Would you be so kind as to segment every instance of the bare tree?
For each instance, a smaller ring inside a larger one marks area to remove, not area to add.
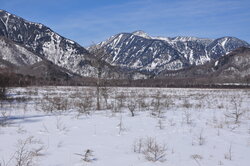
[[[9,78],[5,76],[0,75],[0,100],[5,100],[7,96],[6,95],[7,89]]]
[[[31,136],[24,140],[19,140],[18,143],[18,148],[16,152],[15,153],[15,165],[18,166],[32,166],[34,165],[34,161],[35,157],[41,156],[42,155],[41,151],[44,149],[43,145],[38,147],[39,148],[33,149],[29,146],[36,144],[42,144],[41,142],[33,138],[35,137]]]
[[[9,123],[10,111],[8,114],[7,111],[3,111],[5,110],[1,111],[0,124],[0,126],[4,127],[8,125]]]
[[[198,141],[200,146],[204,144],[205,142],[205,137],[203,135],[203,129],[202,129],[199,134],[198,139]]]
[[[51,95],[47,94],[40,100],[41,108],[44,112],[48,112],[52,113],[54,111],[64,111],[68,109],[69,107],[69,103],[68,99],[62,96],[60,96],[48,97]]]
[[[163,113],[162,102],[161,104],[162,97],[160,91],[157,91],[156,96],[155,94],[154,99],[152,105],[154,106],[153,110],[152,115],[154,115],[160,118],[164,116],[162,115]]]
[[[82,102],[78,101],[75,102],[75,106],[77,107],[78,115],[76,116],[79,116],[83,114],[89,115],[92,108],[92,106],[93,102],[92,97],[88,96],[84,97],[83,96],[83,100]]]
[[[189,109],[185,109],[183,115],[183,122],[185,119],[186,124],[192,124],[192,115]]]
[[[195,160],[195,162],[199,165],[197,166],[201,166],[200,162],[198,161],[203,159],[203,157],[202,156],[198,154],[193,154],[195,155],[191,155],[191,158]]]
[[[4,100],[6,97],[6,87],[5,86],[1,86],[0,89],[0,100]]]
[[[105,101],[106,108],[108,108],[108,100],[110,91],[108,87],[104,86],[101,88],[101,94],[103,97]]]
[[[95,57],[95,60],[92,61],[92,65],[96,67],[97,69],[97,74],[96,91],[96,104],[97,108],[95,109],[99,110],[101,109],[100,104],[100,91],[102,75],[104,66],[105,66],[105,61],[104,59],[108,57],[108,54],[104,48],[94,44],[89,48],[92,48],[89,51],[89,52],[91,56]]]
[[[124,127],[122,116],[121,115],[120,120],[117,126],[119,129],[119,135],[124,131],[127,129]]]
[[[165,128],[164,124],[164,120],[161,118],[160,117],[158,121],[158,125],[157,128],[158,126],[160,130],[163,130]]]
[[[127,106],[130,112],[132,117],[136,116],[135,115],[136,106],[136,102],[133,100],[129,100]]]
[[[192,104],[185,98],[182,106],[187,109],[191,108],[192,106]]]
[[[157,142],[154,138],[150,137],[145,141],[145,147],[143,151],[144,154],[146,159],[149,161],[153,161],[154,162],[158,161],[162,162],[166,160],[166,149],[167,151],[166,145],[162,145]]]
[[[146,105],[145,97],[146,99],[146,95],[138,95],[138,97],[136,101],[137,101],[138,105],[138,110],[141,111],[144,109],[147,109],[148,105],[147,103]]]
[[[120,110],[116,101],[115,99],[114,101],[112,101],[109,107],[110,107],[113,117],[116,113],[121,112],[121,108]]]
[[[231,143],[227,153],[224,154],[225,159],[230,160],[232,160],[232,146]]]
[[[118,102],[118,104],[119,108],[124,107],[124,101],[126,100],[126,96],[125,96],[124,92],[121,92],[121,93],[115,96],[115,98]]]
[[[141,153],[143,149],[143,139],[141,138],[137,140],[134,142],[133,149],[133,151],[137,153]]]
[[[65,125],[60,117],[56,117],[56,127],[60,132],[64,131],[65,133],[67,130],[67,129],[66,125]]]
[[[201,146],[205,144],[206,143],[206,139],[203,133],[203,129],[201,129],[199,133],[195,135],[194,136],[193,140],[192,141],[192,146],[197,145]]]
[[[244,113],[245,112],[240,109],[241,103],[241,101],[237,101],[235,97],[231,99],[231,101],[234,106],[234,110],[231,112],[225,114],[225,116],[230,118],[234,119],[235,124],[238,123],[239,123],[240,118],[241,118]]]
[[[151,137],[146,138],[148,139],[144,139],[140,138],[139,140],[135,141],[133,147],[133,151],[137,153],[141,153],[144,154],[145,158],[149,161],[155,162],[157,161],[164,162],[166,159],[166,153],[167,149],[165,144],[161,144],[156,141],[157,140]]]

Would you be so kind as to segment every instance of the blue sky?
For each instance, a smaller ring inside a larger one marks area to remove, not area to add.
[[[73,40],[84,46],[103,41],[111,36],[121,32],[132,32],[136,30],[142,30],[153,36],[163,36],[167,37],[182,36],[192,36],[213,38],[217,38],[225,36],[234,36],[244,40],[250,43],[250,0],[244,0],[169,0],[38,0],[0,0],[1,8],[31,21],[45,24],[61,35]]]

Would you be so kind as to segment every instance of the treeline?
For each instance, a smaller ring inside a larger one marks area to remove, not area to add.
[[[132,87],[162,87],[183,88],[250,88],[250,82],[246,80],[241,79],[243,80],[236,79],[238,80],[229,79],[225,79],[209,78],[211,79],[205,78],[166,78],[156,79],[152,78],[150,79],[130,80],[109,80],[104,81],[103,85],[110,86]]]
[[[172,87],[195,88],[250,88],[250,78],[240,78],[236,79],[222,78],[224,79],[218,78],[179,78],[169,77],[167,78],[163,78],[153,79],[155,78],[147,79],[140,79],[136,80],[128,79],[100,79],[99,82],[100,86],[138,87]],[[96,86],[98,81],[98,80],[94,78],[84,77],[79,77],[77,76],[65,79],[66,78],[48,77],[38,77],[26,75],[18,74],[10,71],[4,70],[0,70],[0,87],[11,87],[34,86]],[[236,84],[240,82],[241,84]],[[231,84],[226,84],[229,83]]]
[[[87,78],[83,80],[78,78],[74,78],[66,80],[67,79],[53,78],[45,78],[26,75],[19,74],[13,73],[0,73],[0,87],[16,87],[35,86],[95,86],[96,83],[95,83],[94,79],[88,78]]]

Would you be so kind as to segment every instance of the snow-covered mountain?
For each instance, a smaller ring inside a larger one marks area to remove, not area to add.
[[[174,71],[170,71],[166,70],[161,72],[156,78],[165,79],[165,78],[174,79],[182,79],[183,84],[190,84],[191,82],[194,84],[204,84],[209,85],[207,84],[228,83],[249,83],[250,79],[250,48],[246,47],[240,47],[221,57],[217,59],[203,65],[193,66],[185,69]]]
[[[16,43],[9,39],[3,36],[0,36],[0,67],[1,71],[0,73],[3,71],[7,71],[13,74],[20,74],[23,76],[31,76],[41,79],[39,78],[50,80],[66,80],[71,77],[71,78],[75,78],[77,75],[64,68],[58,66],[49,61],[45,58],[41,57],[35,53],[27,49],[21,45]]]
[[[71,73],[75,73],[82,76],[93,77],[97,77],[98,69],[102,67],[102,75],[107,78],[148,78],[157,75],[164,71],[179,70],[190,66],[194,66],[204,64],[220,57],[241,46],[250,47],[248,43],[239,39],[232,37],[224,37],[215,40],[211,39],[191,37],[152,37],[142,31],[136,31],[132,33],[120,33],[103,42],[98,44],[98,48],[104,48],[109,55],[102,59],[101,66],[99,59],[91,54],[90,52],[76,42],[65,38],[42,24],[30,22],[22,18],[0,9],[0,35],[2,37],[0,41],[1,50],[0,52],[1,64],[13,64],[17,66],[28,65],[33,65],[42,60],[46,60],[57,66],[65,69]],[[13,42],[11,48],[5,41],[7,40]]]
[[[172,38],[168,37],[151,37],[143,31],[137,31],[132,33],[121,33],[111,37],[111,38],[99,44],[101,47],[105,48],[110,55],[106,60],[108,62],[113,65],[122,66],[128,68],[146,72],[153,74],[157,74],[164,70],[177,70],[194,65],[200,65],[222,56],[237,48],[242,46],[249,47],[250,45],[246,42],[236,38],[232,37],[223,37],[215,40],[211,39],[204,38],[188,37],[181,37],[181,36]]]
[[[24,46],[24,47],[59,66],[67,69],[75,73],[80,74],[83,76],[94,76],[96,73],[96,68],[90,65],[90,61],[94,59],[88,55],[88,51],[84,48],[75,42],[71,40],[65,38],[61,36],[47,27],[39,23],[35,23],[27,21],[22,18],[15,15],[9,13],[3,10],[0,10],[0,36],[4,36],[9,39]]]
[[[77,43],[69,39],[67,39],[42,24],[38,23],[33,23],[15,15],[9,13],[3,10],[0,10],[0,35],[20,45],[29,50],[40,57],[47,60],[51,62],[57,66],[64,68],[69,71],[80,75],[86,77],[97,77],[98,69],[100,65],[102,69],[102,76],[106,78],[137,78],[139,74],[141,78],[145,76],[136,71],[130,70],[124,70],[118,66],[113,66],[106,62],[102,62],[96,57],[91,54],[83,47]],[[33,65],[31,63],[26,65]],[[7,52],[5,56],[8,56]]]
[[[250,79],[250,48],[242,47],[237,49],[236,49],[228,54],[211,63],[213,67],[212,67],[216,77],[229,78],[231,78],[240,82],[241,81],[243,80],[249,83]]]

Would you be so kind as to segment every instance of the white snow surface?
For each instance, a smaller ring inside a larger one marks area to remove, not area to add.
[[[138,36],[149,39],[151,39],[151,37],[146,33],[143,31],[139,30],[134,32],[131,34]]]
[[[221,43],[221,45],[226,51],[225,47],[226,42],[227,44],[228,39],[226,36],[225,38]]]
[[[82,166],[86,165],[97,166],[150,166],[154,165],[159,166],[214,166],[218,165],[235,166],[249,166],[250,160],[249,156],[250,152],[250,91],[246,89],[244,90],[224,89],[193,89],[149,88],[108,88],[109,95],[108,103],[113,105],[119,101],[114,99],[122,94],[126,96],[124,100],[124,106],[119,109],[115,112],[109,109],[104,109],[100,111],[91,110],[89,115],[85,114],[78,116],[77,109],[75,102],[83,100],[84,96],[88,95],[90,96],[95,94],[95,87],[29,87],[25,88],[13,88],[8,90],[8,95],[11,99],[20,97],[29,98],[29,100],[13,101],[1,101],[0,114],[1,121],[4,113],[8,115],[8,126],[0,126],[0,164],[9,161],[9,165],[15,165],[15,156],[18,149],[18,140],[24,140],[32,135],[37,140],[35,144],[31,144],[30,150],[36,147],[44,146],[40,155],[34,159],[34,165],[47,166]],[[147,160],[143,153],[134,153],[133,148],[134,142],[141,138],[145,139],[149,137],[155,138],[159,144],[165,144],[167,148],[164,162],[152,162]],[[69,108],[65,110],[53,110],[53,112],[44,112],[49,103],[44,99],[47,97],[51,98],[58,97],[68,102]],[[143,100],[148,107],[141,107],[135,111],[135,116],[131,117],[126,105],[133,102],[138,104]],[[157,96],[161,96],[160,100],[163,104],[161,108],[162,113],[159,117],[152,114],[155,107],[150,103],[155,103]],[[235,123],[228,115],[236,110],[235,104],[238,110],[244,112],[240,119],[239,123]],[[84,162],[78,154],[83,154],[86,149],[90,149],[94,152],[90,162]],[[231,160],[228,159],[230,147],[231,147]],[[159,123],[160,119],[164,128],[160,129]],[[200,136],[204,142],[199,146]],[[118,126],[122,121],[122,132]],[[187,118],[191,120],[187,124]]]

